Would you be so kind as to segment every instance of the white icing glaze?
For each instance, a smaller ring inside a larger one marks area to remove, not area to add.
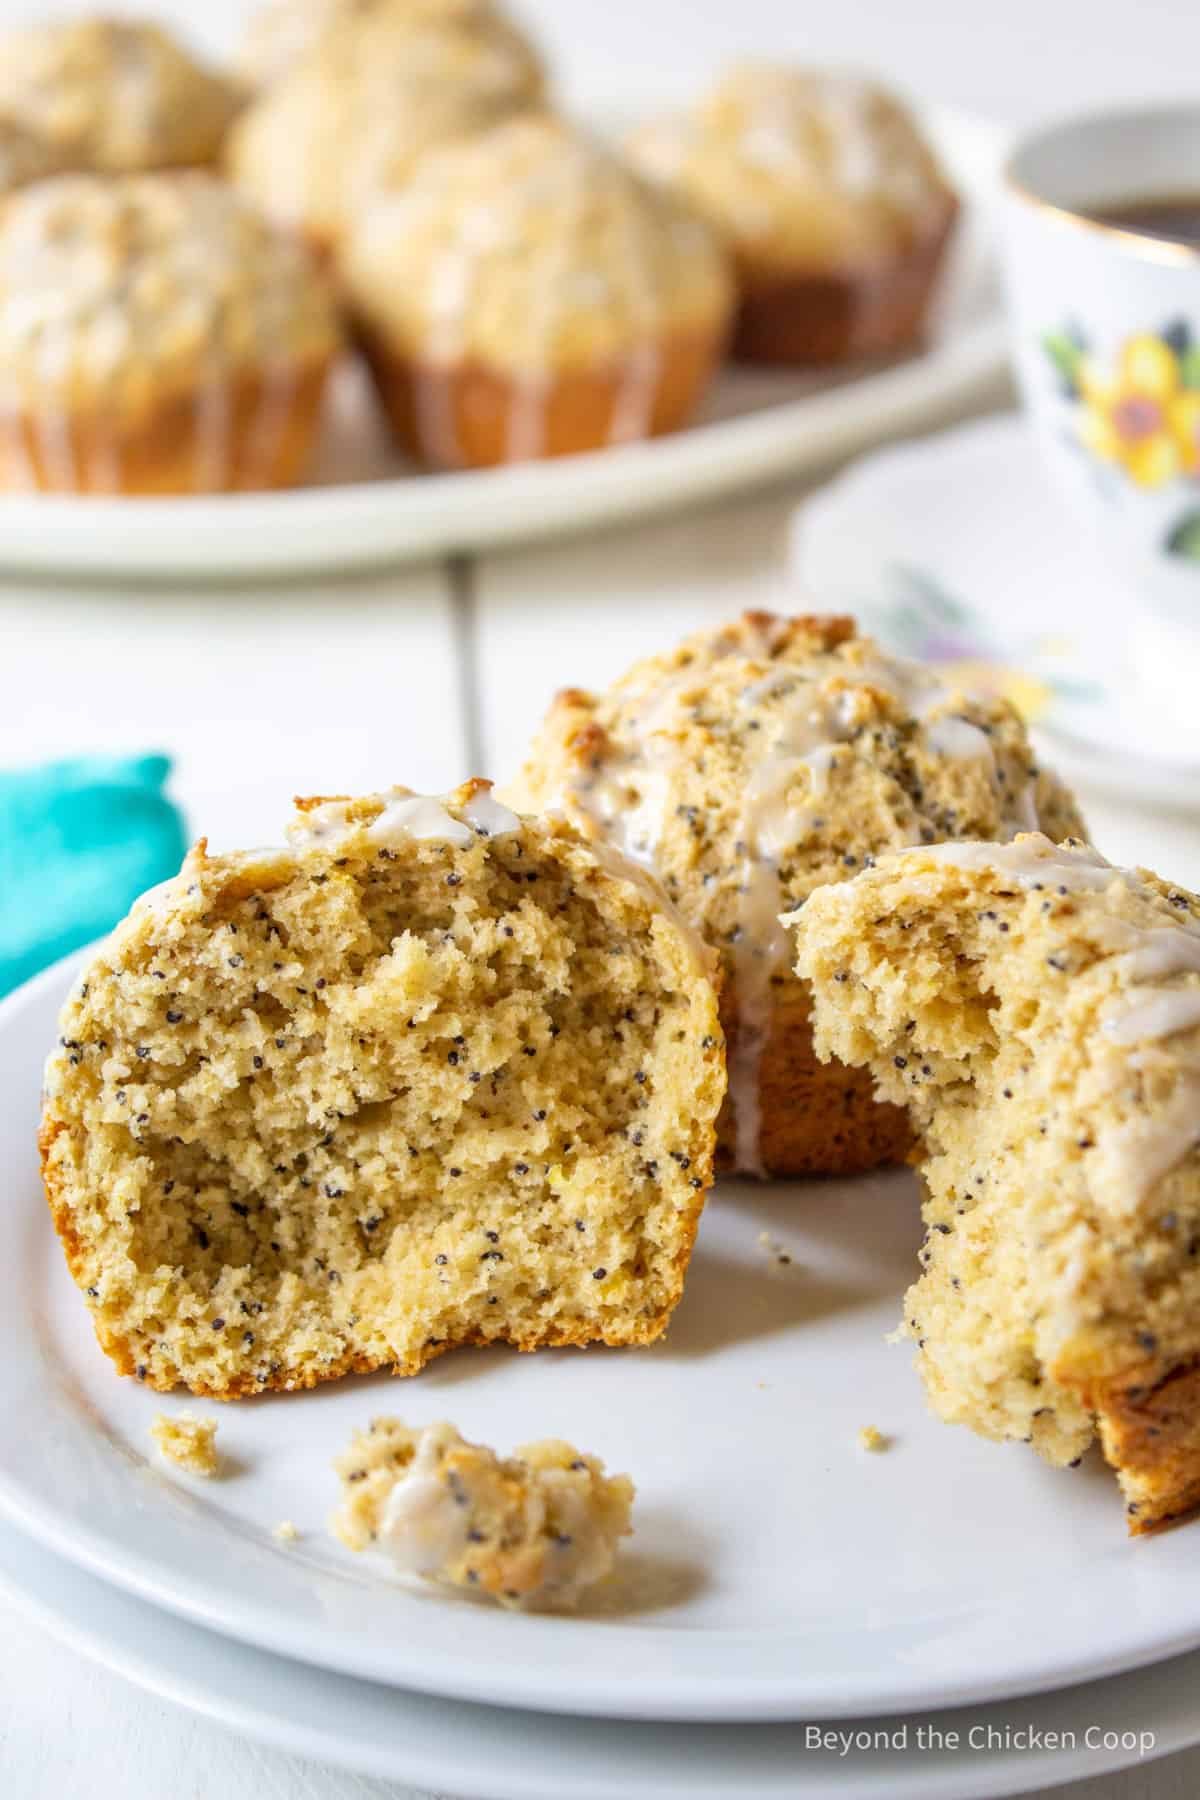
[[[464,817],[480,834],[491,837],[500,837],[519,831],[521,824],[519,816],[494,798],[489,789],[478,792],[461,810]]]
[[[1132,980],[1143,980],[1191,971],[1200,971],[1200,932],[1194,925],[1186,926],[1182,923],[1177,926],[1171,925],[1147,930],[1137,934],[1137,940],[1126,961],[1125,971]]]
[[[627,852],[602,838],[588,841],[588,849],[600,867],[611,877],[628,882],[649,902],[654,910],[666,915],[678,931],[692,974],[710,980],[714,971],[714,960],[700,935],[687,921],[675,903],[662,887],[655,873],[647,866],[634,861]]]
[[[483,835],[501,835],[519,828],[519,819],[484,793],[477,794],[463,811],[465,820],[454,818],[440,797],[400,793],[387,796],[381,812],[368,822],[350,820],[351,801],[332,800],[307,810],[289,824],[286,835],[289,843],[296,846],[315,843],[332,846],[363,830],[371,841],[390,846],[404,839],[446,842],[462,848],[474,841],[477,829]]]
[[[45,397],[34,409],[33,423],[48,484],[53,492],[75,492],[77,485],[75,457],[69,418],[64,405]],[[58,391],[69,366],[71,346],[68,337],[48,327],[42,334],[37,351],[38,374],[49,396]]]
[[[417,360],[414,409],[417,444],[423,457],[434,464],[451,467],[463,460],[455,410],[452,370],[461,356],[472,274],[485,252],[498,242],[498,222],[489,204],[478,203],[464,211],[451,238],[432,271],[429,290],[430,332],[425,356]],[[406,201],[402,198],[396,202],[389,216],[400,217]]]
[[[1137,1114],[1101,1136],[1096,1147],[1091,1176],[1093,1191],[1108,1195],[1116,1211],[1131,1212],[1150,1189],[1171,1172],[1200,1142],[1200,1073],[1183,1072],[1164,1108],[1153,1115]]]
[[[444,841],[462,848],[472,842],[474,834],[470,826],[452,816],[440,800],[434,797],[413,795],[388,800],[383,810],[367,827],[367,837],[378,843],[392,845],[403,839]]]
[[[956,715],[944,715],[926,726],[925,736],[928,746],[937,754],[961,761],[981,761],[994,768],[995,760],[990,739],[979,727]]]
[[[1090,846],[1059,846],[1040,833],[1031,833],[1006,844],[972,841],[951,841],[927,847],[923,853],[938,862],[972,871],[992,870],[1023,888],[1042,886],[1074,891],[1104,891],[1116,881],[1137,879],[1131,872],[1112,866]]]
[[[1132,989],[1126,997],[1127,1005],[1103,1021],[1103,1032],[1114,1043],[1126,1045],[1163,1039],[1200,1025],[1200,987],[1187,989]]]
[[[232,412],[232,395],[228,371],[215,345],[210,351],[205,375],[196,392],[193,409],[195,440],[193,483],[195,491],[202,493],[217,492],[227,485],[231,466]]]
[[[299,814],[286,828],[286,837],[289,844],[298,845],[336,841],[348,833],[348,801],[330,799]]]
[[[657,341],[658,318],[653,291],[648,277],[646,257],[639,243],[640,223],[626,210],[620,214],[622,252],[630,281],[633,315],[638,337],[623,365],[619,388],[613,404],[608,441],[615,445],[638,441],[650,435],[653,407],[662,368],[662,357]]]
[[[470,1507],[459,1503],[439,1472],[442,1453],[448,1442],[457,1442],[457,1434],[447,1425],[432,1425],[420,1434],[415,1456],[389,1494],[382,1515],[378,1538],[402,1573],[432,1575],[462,1556],[468,1541]]]
[[[298,386],[294,362],[273,356],[265,361],[260,372],[261,389],[257,410],[246,440],[244,486],[250,489],[262,488],[271,481],[290,417]]]

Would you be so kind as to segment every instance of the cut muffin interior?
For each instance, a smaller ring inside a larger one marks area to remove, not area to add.
[[[871,1068],[881,1095],[909,1106],[922,1140],[918,1158],[927,1185],[924,1272],[906,1297],[902,1332],[914,1340],[932,1409],[987,1436],[1028,1441],[1054,1464],[1076,1462],[1096,1433],[1125,1490],[1131,1530],[1141,1531],[1200,1503],[1200,901],[1144,872],[1113,869],[1091,850],[1030,834],[1009,845],[949,844],[891,855],[849,883],[818,889],[794,916],[801,974],[813,984],[817,1050]]]
[[[640,870],[588,847],[567,827],[518,819],[471,782],[441,802],[398,791],[358,801],[302,802],[289,849],[210,857],[202,843],[173,882],[143,900],[86,969],[66,1007],[48,1070],[42,1141],[46,1189],[73,1275],[88,1297],[100,1343],[121,1369],[165,1390],[178,1383],[216,1397],[306,1386],[349,1370],[392,1366],[407,1374],[456,1343],[506,1341],[519,1345],[646,1342],[660,1333],[678,1297],[712,1165],[714,1123],[724,1087],[722,1045],[707,956]]]

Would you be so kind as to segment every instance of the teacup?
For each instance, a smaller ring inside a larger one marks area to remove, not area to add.
[[[1200,106],[1166,106],[1100,115],[1039,129],[1019,143],[1007,163],[1003,208],[1005,249],[1015,361],[1025,403],[1048,467],[1105,566],[1118,574],[1126,592],[1136,667],[1141,678],[1184,710],[1179,722],[1200,726],[1200,450],[1200,242],[1187,240],[1187,225],[1148,205],[1192,196],[1200,219]]]

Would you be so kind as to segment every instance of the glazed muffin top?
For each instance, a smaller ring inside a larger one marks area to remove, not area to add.
[[[322,360],[338,345],[339,329],[330,282],[302,245],[270,228],[222,180],[195,170],[122,176],[62,175],[36,184],[8,198],[0,209],[0,376],[35,411],[54,403],[85,406],[95,402],[136,413],[162,398],[239,369]]]
[[[7,194],[31,182],[62,171],[68,165],[63,149],[23,120],[6,112],[0,112],[0,194]]]
[[[738,1125],[737,1165],[756,1167],[756,1088],[761,1047],[779,989],[796,985],[781,915],[825,883],[842,879],[887,850],[953,838],[1009,839],[1022,829],[1043,829],[1056,838],[1084,834],[1075,804],[1053,775],[1039,768],[1020,719],[1005,700],[964,691],[952,677],[887,653],[844,618],[751,613],[726,626],[699,632],[673,650],[638,663],[601,695],[566,689],[551,707],[520,777],[504,797],[521,810],[561,811],[583,831],[606,837],[657,873],[684,916],[722,956],[728,1001],[739,1021],[730,1063],[730,1098]]]
[[[583,132],[549,115],[526,115],[467,142],[429,155],[403,193],[381,197],[362,214],[346,245],[345,274],[353,305],[394,351],[444,365],[475,358],[503,371],[526,374],[560,370],[642,346],[652,347],[670,330],[722,327],[731,305],[731,284],[723,252],[709,229],[683,204],[652,186]]]
[[[300,226],[319,242],[334,243],[373,188],[403,185],[424,152],[490,126],[506,115],[540,101],[545,77],[535,51],[508,21],[488,7],[414,5],[413,0],[377,0],[374,5],[349,14],[247,109],[231,135],[227,160],[232,177],[269,215]]]
[[[320,43],[329,34],[354,25],[365,16],[390,13],[396,20],[433,21],[494,17],[496,9],[486,0],[270,0],[251,17],[237,56],[237,71],[248,87],[261,88],[277,80]]]
[[[215,158],[238,104],[235,86],[197,61],[165,31],[151,23],[98,18],[57,21],[14,29],[0,35],[0,109],[53,148],[55,168],[123,172],[209,163]]]
[[[628,152],[648,174],[681,190],[725,232],[746,261],[762,260],[804,270],[868,263],[910,247],[933,217],[942,220],[955,199],[934,153],[904,106],[883,88],[853,75],[747,64],[736,67],[691,114],[646,125],[631,135]]]

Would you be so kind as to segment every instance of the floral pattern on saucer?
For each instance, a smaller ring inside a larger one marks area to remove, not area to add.
[[[897,564],[889,571],[895,597],[871,609],[873,629],[889,646],[919,660],[935,664],[972,691],[1006,698],[1028,724],[1038,723],[1050,713],[1057,699],[1067,699],[1080,703],[1103,704],[1107,698],[1105,687],[1098,681],[1078,678],[1069,671],[1076,656],[1073,640],[1059,636],[1038,637],[1001,646],[991,637],[988,621],[965,602],[949,593],[930,571]]]

